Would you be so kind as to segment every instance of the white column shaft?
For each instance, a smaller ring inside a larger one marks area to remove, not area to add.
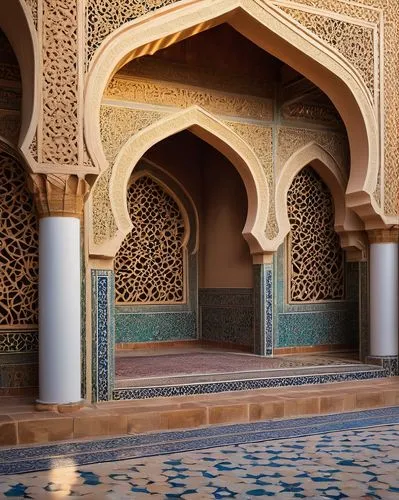
[[[398,330],[399,326],[398,317],[398,301],[399,297],[398,278],[398,249],[399,245],[395,243],[374,243],[370,245],[370,355],[383,357],[386,356],[394,356],[398,355]]]
[[[39,401],[43,403],[69,403],[81,401],[81,359],[80,348],[81,316],[80,305],[81,296],[80,257],[80,222],[78,218],[68,217],[45,217],[40,220],[39,267]]]

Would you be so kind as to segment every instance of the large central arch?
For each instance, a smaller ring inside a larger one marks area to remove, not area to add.
[[[265,233],[269,203],[268,183],[260,161],[250,147],[236,134],[224,124],[216,119],[209,113],[198,106],[194,106],[166,117],[145,128],[130,138],[121,149],[113,166],[109,190],[109,196],[113,213],[118,230],[112,241],[105,243],[108,251],[104,252],[101,246],[97,247],[93,244],[90,253],[94,255],[103,255],[114,256],[122,241],[131,229],[132,225],[126,203],[126,195],[129,179],[136,165],[144,154],[155,144],[168,137],[184,130],[190,131],[222,153],[236,168],[242,179],[246,189],[248,200],[248,209],[246,223],[243,231],[243,235],[249,246],[251,253],[261,253],[268,249]]]
[[[330,98],[340,113],[346,125],[351,149],[351,171],[346,194],[347,203],[366,221],[375,217],[379,210],[372,197],[377,181],[379,158],[378,122],[365,85],[358,71],[336,51],[308,31],[300,27],[276,7],[266,2],[261,4],[256,0],[185,0],[148,14],[126,24],[107,37],[97,51],[90,66],[86,89],[85,110],[85,136],[88,149],[99,172],[106,168],[107,164],[101,144],[99,115],[102,96],[109,80],[116,71],[130,60],[159,50],[202,31],[225,22],[262,48],[289,65],[319,86]]]

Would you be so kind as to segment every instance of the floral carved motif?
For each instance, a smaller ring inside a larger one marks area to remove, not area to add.
[[[183,248],[182,244],[185,230],[183,217],[175,200],[167,193],[150,176],[142,176],[130,185],[127,195],[127,204],[133,227],[131,231],[124,240],[115,258],[115,284],[116,302],[120,304],[149,303],[175,303],[184,301],[184,279],[183,275],[184,263]]]
[[[38,227],[31,197],[25,185],[25,173],[24,169],[17,160],[5,152],[0,151],[0,198],[1,212],[6,215],[2,217],[0,228],[1,236],[0,259],[1,270],[0,277],[0,325],[32,325],[37,323],[38,301]]]
[[[114,78],[107,87],[105,95],[108,98],[160,105],[185,108],[191,105],[198,105],[211,112],[224,115],[246,117],[261,120],[271,120],[273,116],[272,100],[255,97],[224,93],[208,89],[180,85],[175,83],[159,82],[137,79]]]
[[[342,300],[344,296],[344,267],[343,252],[340,246],[339,238],[334,229],[334,207],[331,194],[325,184],[311,167],[305,167],[295,177],[287,195],[287,206],[291,229],[288,239],[290,260],[289,265],[289,280],[290,300],[296,302],[335,300]]]

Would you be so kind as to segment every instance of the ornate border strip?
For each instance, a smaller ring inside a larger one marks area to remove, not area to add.
[[[259,379],[230,381],[169,386],[115,389],[113,392],[113,400],[146,399],[160,397],[187,396],[191,395],[238,391],[293,386],[312,385],[336,382],[342,382],[382,378],[390,375],[387,371],[379,367],[371,368],[369,365],[367,370],[345,373],[336,373],[317,375],[294,376],[288,377],[278,377]]]
[[[0,353],[23,353],[38,352],[38,330],[24,330],[7,331],[5,332],[0,330]]]
[[[273,354],[273,264],[260,264],[254,266],[254,340],[255,353],[268,356]]]
[[[264,442],[270,440],[302,437],[312,435],[366,428],[382,425],[393,425],[399,423],[399,406],[339,414],[291,419],[288,427],[286,419],[204,428],[182,431],[172,431],[87,441],[17,448],[8,448],[0,450],[0,474],[11,474],[52,469],[56,460],[57,466],[70,465],[72,458],[74,465],[80,465],[127,459],[210,448],[254,442]]]
[[[93,337],[92,344],[93,350],[92,381],[92,395],[93,401],[107,401],[112,399],[112,394],[114,375],[114,343],[115,339],[114,326],[115,303],[114,296],[114,277],[112,271],[102,270],[92,270],[92,311]]]

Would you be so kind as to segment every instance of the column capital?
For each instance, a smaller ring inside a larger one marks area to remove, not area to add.
[[[35,204],[39,217],[71,217],[80,218],[83,213],[84,202],[89,192],[89,184],[82,178],[72,174],[30,174],[29,183],[29,187],[34,196]]]
[[[370,244],[377,243],[399,243],[399,224],[391,227],[371,230],[368,231],[368,239]]]

